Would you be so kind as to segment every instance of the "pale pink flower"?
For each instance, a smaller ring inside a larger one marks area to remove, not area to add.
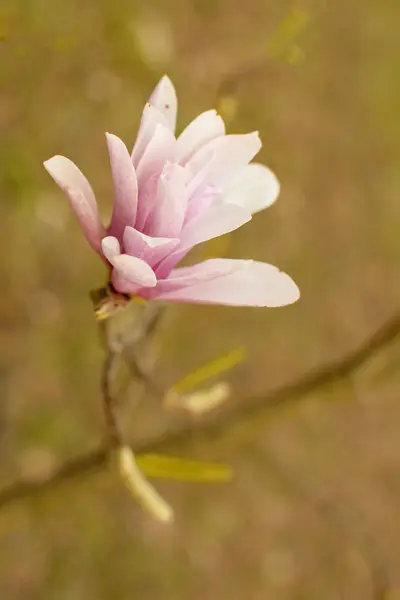
[[[266,166],[250,162],[262,146],[257,132],[240,135],[226,135],[224,122],[214,109],[201,114],[176,138],[174,134],[177,109],[177,99],[174,86],[165,75],[155,89],[144,109],[137,138],[131,155],[120,138],[109,133],[107,137],[115,195],[112,217],[108,229],[104,228],[99,217],[95,196],[89,182],[73,162],[62,156],[55,156],[44,163],[47,170],[67,196],[88,242],[111,266],[111,285],[118,292],[139,296],[143,298],[196,303],[260,306],[280,306],[296,302],[300,291],[290,277],[272,265],[251,260],[211,259],[192,266],[175,268],[178,262],[196,245],[234,230],[250,220],[252,214],[271,205],[279,194],[279,182]]]

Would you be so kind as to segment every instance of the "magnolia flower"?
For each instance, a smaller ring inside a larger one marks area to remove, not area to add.
[[[180,260],[196,245],[235,230],[250,220],[253,214],[271,205],[279,194],[279,182],[266,166],[250,162],[262,146],[257,132],[240,135],[226,135],[223,119],[213,109],[202,113],[187,126],[179,136],[175,137],[177,106],[176,92],[169,78],[164,76],[155,89],[144,109],[137,138],[131,155],[122,140],[111,134],[106,134],[115,194],[111,223],[107,229],[101,223],[93,190],[85,177],[73,162],[62,156],[55,156],[44,163],[46,169],[67,196],[88,242],[110,267],[110,284],[116,292],[144,298],[196,303],[259,306],[281,306],[296,302],[300,292],[290,277],[272,265],[251,260],[209,259],[197,265],[175,268]]]

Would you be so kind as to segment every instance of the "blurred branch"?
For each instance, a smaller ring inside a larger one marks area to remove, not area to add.
[[[128,346],[127,341],[112,333],[112,311],[107,319],[99,318],[99,311],[95,309],[99,324],[99,328],[106,354],[101,376],[101,393],[107,434],[108,456],[114,462],[122,481],[133,497],[147,513],[157,520],[166,523],[173,521],[173,510],[164,500],[153,486],[143,475],[137,464],[135,455],[132,448],[124,443],[123,438],[118,426],[115,398],[113,392],[113,377],[116,365],[120,356]],[[139,326],[134,327],[134,336],[130,336],[130,344],[147,337],[153,332],[159,321],[159,313],[153,311],[151,305],[147,305],[146,310]],[[118,296],[108,290],[103,296],[106,303],[102,302],[103,307],[110,303],[110,296],[112,304]]]
[[[118,427],[115,411],[115,403],[112,394],[112,380],[115,367],[119,354],[112,347],[108,332],[107,321],[100,321],[101,331],[103,335],[106,354],[101,375],[101,391],[105,421],[110,449],[120,447],[122,442]]]
[[[320,367],[292,382],[269,392],[253,397],[244,399],[241,403],[214,414],[200,423],[177,425],[165,433],[139,444],[133,442],[132,447],[135,454],[159,452],[164,452],[181,445],[197,436],[209,437],[216,435],[230,425],[258,412],[273,410],[280,406],[300,400],[303,396],[345,379],[354,373],[378,352],[395,340],[400,334],[400,314],[396,314],[381,328],[357,348],[339,360]],[[61,484],[104,468],[107,462],[108,450],[107,446],[101,446],[97,449],[63,464],[46,479],[32,481],[18,480],[3,489],[0,493],[0,509],[19,500],[36,496]]]

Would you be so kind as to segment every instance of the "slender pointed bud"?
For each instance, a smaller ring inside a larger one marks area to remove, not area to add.
[[[207,413],[224,403],[229,397],[231,393],[231,386],[226,382],[220,382],[208,389],[183,395],[179,395],[175,390],[170,390],[165,398],[164,405],[167,409],[178,409],[183,410],[195,416],[199,416]]]
[[[123,446],[117,450],[117,464],[120,475],[124,483],[134,498],[147,513],[157,521],[165,523],[169,523],[173,521],[174,515],[173,510],[144,476],[137,465],[133,451],[127,446]]]

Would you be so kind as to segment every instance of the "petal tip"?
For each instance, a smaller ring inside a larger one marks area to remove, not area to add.
[[[280,271],[280,276],[282,293],[280,296],[280,301],[275,306],[282,306],[289,305],[293,304],[299,300],[300,296],[300,289],[291,277],[287,273]]]
[[[69,160],[64,157],[60,155],[55,155],[50,158],[44,161],[43,165],[48,172],[52,175],[52,173],[57,164],[61,161]]]
[[[112,264],[113,259],[120,254],[120,243],[115,237],[111,236],[105,236],[101,241],[101,247],[103,254],[107,259]]]
[[[109,132],[105,132],[105,134],[106,140],[108,145],[113,144],[119,144],[124,142],[115,134]]]
[[[161,87],[161,86],[167,87],[175,92],[175,88],[170,77],[166,74],[164,74],[161,78],[158,85]]]

